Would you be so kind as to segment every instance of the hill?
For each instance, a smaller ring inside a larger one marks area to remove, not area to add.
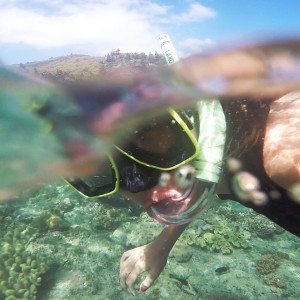
[[[166,64],[162,55],[155,52],[153,55],[152,53],[146,54],[144,52],[140,53],[121,53],[120,50],[116,50],[102,57],[74,54],[58,57],[47,59],[49,60],[34,62],[30,62],[23,64],[16,64],[11,66],[13,69],[24,72],[37,75],[55,81],[63,82],[64,81],[71,81],[81,79],[85,80],[90,79],[109,73],[113,72],[118,69],[124,67],[129,67],[132,69],[140,70],[142,71],[158,67]]]

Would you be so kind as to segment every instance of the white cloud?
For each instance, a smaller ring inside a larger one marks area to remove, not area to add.
[[[41,1],[27,1],[27,8],[22,5],[17,5],[11,0],[12,4],[0,9],[0,43],[21,43],[41,48],[76,46],[92,49],[96,52],[101,49],[101,52],[106,52],[113,49],[119,48],[123,51],[128,51],[134,49],[137,51],[151,51],[158,48],[157,37],[161,32],[159,26],[155,24],[154,19],[158,16],[166,13],[168,7],[159,5],[151,2],[142,0],[96,1],[91,0],[81,1],[61,1],[49,2]],[[47,10],[45,10],[44,4],[47,5]]]
[[[203,21],[207,19],[215,18],[217,14],[214,10],[208,7],[204,6],[199,3],[191,3],[186,11],[180,14],[172,16],[170,20],[180,23],[196,22]]]
[[[200,53],[213,47],[217,44],[216,43],[214,40],[208,38],[204,39],[189,38],[180,42],[179,44],[184,51],[185,56],[195,53]]]
[[[122,51],[159,51],[157,37],[164,32],[163,25],[166,19],[182,23],[200,21],[217,16],[213,10],[198,3],[190,3],[185,12],[175,15],[171,14],[173,7],[160,4],[155,0],[53,0],[0,0],[0,44],[14,44],[27,45],[42,49],[72,47],[73,51],[96,55],[105,53],[118,48]]]

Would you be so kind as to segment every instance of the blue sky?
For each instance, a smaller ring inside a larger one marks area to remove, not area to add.
[[[0,58],[5,64],[20,63],[43,60],[53,57],[71,54],[103,55],[118,48],[123,52],[149,52],[160,51],[157,38],[161,33],[168,33],[180,55],[185,56],[197,52],[202,52],[232,41],[243,41],[255,38],[274,37],[290,35],[300,35],[300,0],[255,0],[251,1],[235,0],[205,0],[201,1],[177,0],[166,0],[162,1],[152,0],[16,0],[0,0]]]

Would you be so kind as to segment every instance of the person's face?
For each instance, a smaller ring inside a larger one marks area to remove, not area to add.
[[[170,149],[172,145],[176,142],[174,134],[171,129],[163,124],[157,123],[153,125],[145,128],[141,131],[137,130],[134,135],[132,141],[133,144],[143,150],[149,152],[156,154],[163,154],[167,153]]]
[[[149,189],[136,193],[131,193],[128,191],[120,190],[126,197],[144,207],[150,216],[160,222],[159,218],[157,216],[153,211],[163,215],[170,216],[179,215],[191,207],[203,193],[206,187],[197,180],[195,180],[193,174],[194,170],[192,166],[188,164],[170,172],[162,172],[160,181],[156,185]],[[181,171],[182,176],[179,175]]]
[[[124,189],[120,189],[125,196],[143,206],[149,214],[149,215],[153,217],[153,208],[161,213],[165,215],[177,215],[187,210],[198,198],[203,193],[204,187],[195,183],[194,176],[194,169],[191,165],[187,164],[171,171],[160,171],[160,175],[157,180],[157,184],[139,192],[134,192],[134,193]],[[156,157],[160,155],[166,158],[174,146],[177,141],[175,134],[171,127],[172,125],[168,124],[167,127],[164,123],[155,122],[141,130],[137,130],[130,142],[135,146],[148,153],[153,153]]]

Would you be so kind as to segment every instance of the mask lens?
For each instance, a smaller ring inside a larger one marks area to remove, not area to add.
[[[188,126],[174,110],[169,110],[170,113],[162,117],[156,118],[152,118],[147,124],[147,125],[137,129],[129,128],[125,129],[125,133],[129,142],[120,147],[116,146],[118,150],[135,161],[146,166],[163,170],[169,170],[174,169],[192,159],[196,156],[199,151],[197,141]]]
[[[101,165],[101,169],[95,173],[91,175],[82,177],[69,177],[65,179],[69,185],[70,185],[77,191],[86,197],[91,198],[95,198],[107,196],[114,193],[118,190],[119,184],[119,177],[117,169],[115,164],[109,155],[108,159],[104,161]]]

